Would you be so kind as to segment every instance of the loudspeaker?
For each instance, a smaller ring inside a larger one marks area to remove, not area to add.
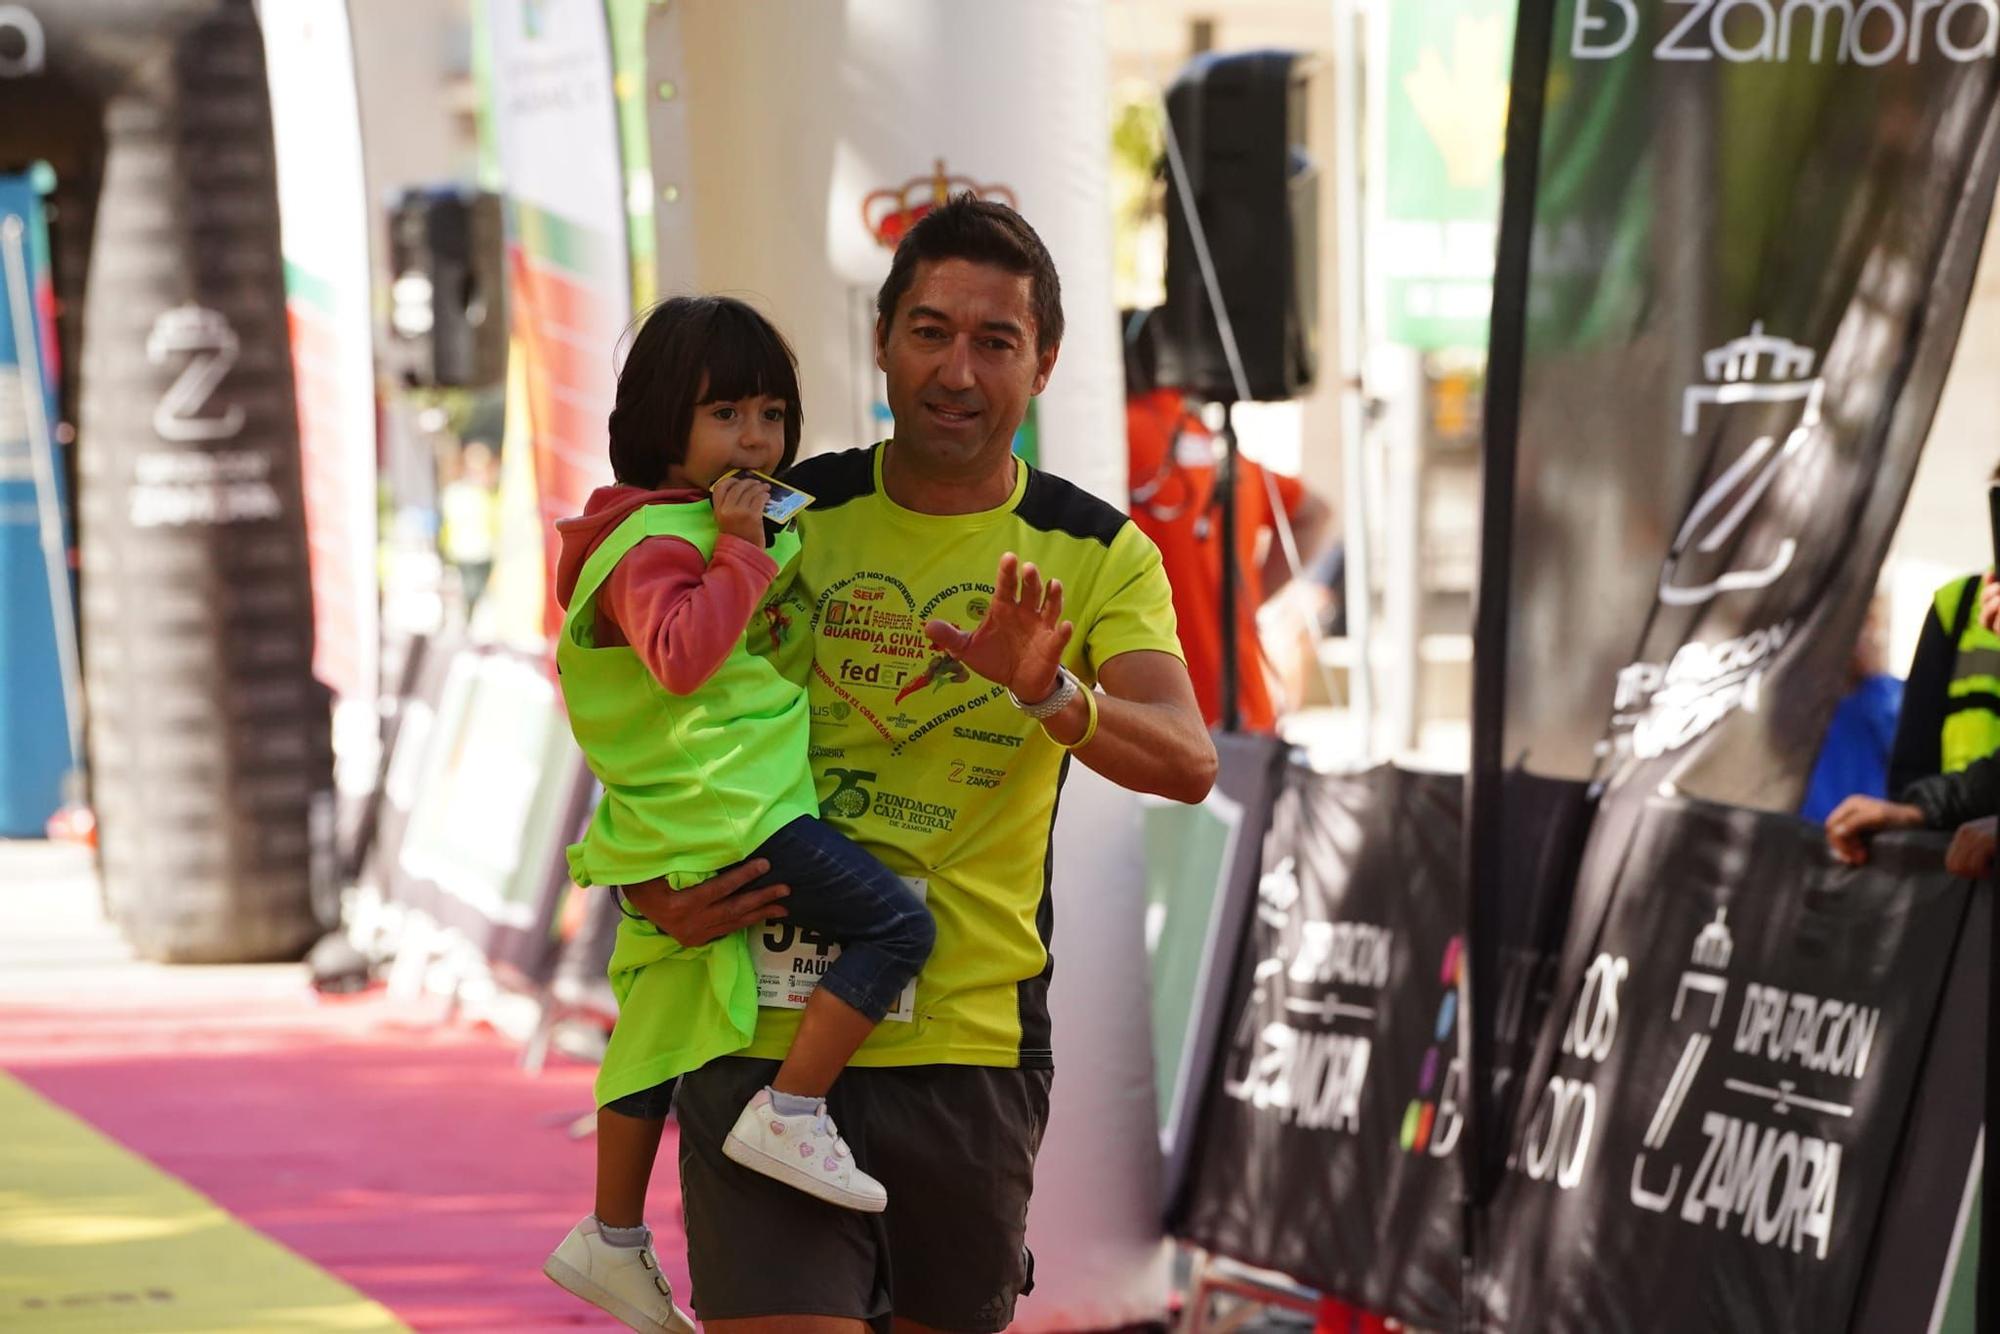
[[[1285,51],[1202,55],[1189,64],[1167,92],[1167,108],[1247,377],[1250,400],[1287,400],[1309,391],[1317,373],[1318,169],[1307,153],[1307,82],[1301,58]],[[1169,178],[1167,194],[1166,300],[1158,317],[1159,381],[1218,402],[1238,399],[1177,183]]]
[[[505,376],[506,333],[500,203],[496,194],[462,192],[453,188],[417,188],[404,191],[391,206],[389,217],[392,305],[389,323],[393,365],[404,384],[425,387],[483,387],[499,383]]]

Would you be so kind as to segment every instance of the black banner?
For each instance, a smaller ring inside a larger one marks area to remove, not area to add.
[[[1177,1234],[1220,1254],[1289,1275],[1321,1291],[1426,1327],[1447,1324],[1460,1305],[1456,1150],[1461,1134],[1457,1050],[1460,779],[1381,768],[1353,776],[1320,775],[1293,764],[1287,771],[1264,848],[1263,875],[1231,985],[1228,1029],[1202,1114]]]
[[[1494,1208],[1472,1325],[1486,1331],[1864,1331],[1925,1328],[1960,1212],[1978,1119],[1986,956],[1983,937],[1968,944],[1969,884],[1943,875],[1937,836],[1880,839],[1863,869],[1831,863],[1815,827],[1787,816],[1659,797],[1645,805],[1578,1001],[1562,1012],[1553,1066],[1539,1081]],[[1352,776],[1317,775],[1295,765],[1286,772],[1229,995],[1231,1021],[1201,1115],[1177,1236],[1416,1326],[1447,1329],[1461,1318],[1458,1162],[1470,1132],[1457,1044],[1459,784],[1387,768]],[[1513,969],[1498,1013],[1519,1023],[1533,969]],[[1561,788],[1538,794],[1562,815]]]
[[[1968,883],[1944,875],[1936,843],[1885,843],[1862,869],[1830,863],[1817,828],[1792,818],[1659,797],[1646,803],[1576,1002],[1561,1014],[1555,1063],[1531,1105],[1489,1228],[1494,1250],[1481,1278],[1482,1328],[1497,1330],[1845,1331],[1936,1020],[1940,992],[1966,914]],[[1938,1205],[1955,1214],[1957,1194]]]
[[[1948,1334],[1976,1329],[1975,1294],[1979,1270],[1984,1263],[1974,1208],[1988,1089],[1989,1019],[1994,897],[1990,883],[1974,887],[1941,992],[1936,1021],[1872,1247],[1848,1329],[1856,1334],[1890,1330],[1919,1330]],[[1890,840],[1878,838],[1878,850]]]
[[[1690,794],[1767,810],[1792,809],[1811,764],[1951,360],[1990,209],[1996,160],[1996,66],[2000,5],[1770,2],[1637,4],[1632,0],[1563,0],[1523,6],[1518,58],[1507,222],[1491,356],[1489,429],[1519,453],[1494,470],[1489,506],[1512,532],[1504,599],[1506,761],[1542,775],[1671,781]]]
[[[1793,819],[1951,359],[2000,170],[2000,3],[1530,0],[1520,8],[1489,378],[1486,520],[1476,634],[1474,758],[1462,841],[1448,782],[1382,770],[1350,779],[1288,776],[1232,995],[1236,1015],[1204,1113],[1182,1236],[1411,1323],[1513,1331],[1827,1331],[1923,1328],[1961,1203],[1971,1140],[1926,1124],[1918,1090],[1962,1110],[1983,1030],[1958,1013],[1983,985],[1985,953],[1961,948],[1967,887],[1941,875],[1935,845],[1885,839],[1866,869],[1833,865],[1815,828]],[[1459,1310],[1458,1246],[1472,1242],[1477,1300]],[[1465,1160],[1469,1215],[1443,1157]]]
[[[1809,773],[1951,361],[2000,170],[2000,4],[1923,2],[1531,0],[1520,7],[1489,377],[1486,525],[1479,605],[1467,878],[1473,943],[1466,1045],[1480,1071],[1469,1181],[1484,1202],[1537,1131],[1519,1098],[1490,1096],[1516,1067],[1529,1091],[1566,1077],[1565,1024],[1589,1000],[1614,922],[1648,921],[1693,890],[1637,850],[1657,795],[1694,797],[1772,813],[1794,810]],[[1516,960],[1543,952],[1566,916],[1563,953],[1540,1018],[1531,1062],[1502,1030]],[[1766,891],[1775,911],[1804,911],[1828,869],[1805,851]],[[1587,817],[1549,826],[1522,795],[1537,781],[1581,784]],[[1605,1266],[1604,1253],[1549,1248],[1547,1277],[1581,1291],[1591,1280],[1563,1265]],[[1516,1284],[1516,1237],[1475,1227],[1475,1249],[1505,1261]],[[1503,852],[1516,839],[1542,850],[1527,862]],[[1778,1321],[1753,1327],[1818,1331],[1839,1326]]]

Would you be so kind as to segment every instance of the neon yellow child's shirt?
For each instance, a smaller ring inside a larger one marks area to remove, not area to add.
[[[805,694],[746,647],[769,637],[762,617],[753,617],[744,638],[700,688],[681,696],[665,689],[630,645],[597,646],[594,631],[598,593],[619,561],[646,538],[668,536],[687,542],[707,561],[719,536],[713,511],[707,503],[661,503],[638,508],[607,536],[582,566],[555,651],[569,724],[604,792],[584,837],[568,849],[570,873],[578,886],[633,884],[660,875],[680,889],[741,859],[790,821],[813,812],[814,794],[805,763],[808,731]],[[595,1086],[600,1106],[742,1048],[754,1031],[758,989],[746,937],[739,932],[701,946],[682,947],[640,917],[622,916],[608,974],[620,1011]],[[781,567],[797,559],[797,535],[782,531],[769,550]]]
[[[797,521],[804,545],[797,577],[778,605],[796,631],[773,651],[788,678],[809,683],[812,763],[822,818],[903,876],[920,878],[938,930],[934,953],[918,979],[913,1018],[881,1023],[853,1061],[860,1066],[951,1064],[1034,1067],[1050,1065],[1050,848],[1057,793],[1069,756],[992,684],[931,649],[921,627],[934,616],[970,629],[988,607],[999,557],[1010,550],[1064,584],[1064,615],[1077,626],[1064,664],[1087,685],[1115,655],[1144,650],[1180,656],[1169,588],[1157,549],[1122,513],[1079,488],[1019,462],[1015,489],[1004,505],[984,513],[933,517],[896,506],[880,484],[881,445],[808,459],[787,478],[817,500]],[[782,1057],[797,1027],[797,1010],[762,1008],[747,1056]],[[780,921],[763,928],[767,944],[780,949],[792,935]]]

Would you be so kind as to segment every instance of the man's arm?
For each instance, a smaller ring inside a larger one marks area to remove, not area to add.
[[[1085,765],[1122,787],[1189,803],[1202,802],[1215,781],[1218,761],[1213,742],[1204,724],[1185,665],[1171,654],[1157,651],[1135,651],[1116,655],[1099,667],[1098,726],[1090,741],[1073,752]],[[1072,746],[1088,728],[1090,703],[1081,694],[1042,724],[1053,740]]]
[[[1825,825],[1829,849],[1839,860],[1857,866],[1867,861],[1866,840],[1873,833],[1893,829],[1953,829],[1989,814],[2000,801],[2000,755],[1989,755],[1962,771],[1947,775],[1934,774],[1911,785],[1893,802],[1857,794],[1846,799],[1828,815]]]
[[[1301,487],[1298,502],[1287,515],[1302,570],[1309,570],[1321,551],[1332,521],[1332,511],[1325,501],[1312,492]],[[1280,535],[1274,526],[1268,550],[1265,554],[1260,575],[1263,597],[1266,602],[1281,592],[1294,576]]]
[[[1914,805],[1857,794],[1845,798],[1827,817],[1824,825],[1828,850],[1837,860],[1850,865],[1863,865],[1868,861],[1868,837],[1885,830],[1916,829],[1924,827],[1924,812]]]
[[[1996,851],[1996,823],[2000,823],[1994,815],[1963,824],[1956,832],[1946,854],[1946,870],[1953,875],[1969,878],[1977,878],[1987,875],[1993,868]]]
[[[1984,757],[1963,770],[1950,774],[1935,774],[1917,781],[1897,795],[1900,802],[1921,810],[1926,827],[1936,829],[1950,829],[1993,812],[2000,803],[2000,753]]]

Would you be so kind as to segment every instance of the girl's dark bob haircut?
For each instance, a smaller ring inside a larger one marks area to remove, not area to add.
[[[608,421],[609,452],[614,478],[622,484],[658,490],[664,484],[670,467],[685,460],[694,411],[704,403],[725,402],[761,395],[784,399],[787,409],[781,470],[796,459],[803,421],[795,356],[782,334],[754,308],[730,296],[678,297],[661,302],[643,317],[618,374],[615,402]]]

